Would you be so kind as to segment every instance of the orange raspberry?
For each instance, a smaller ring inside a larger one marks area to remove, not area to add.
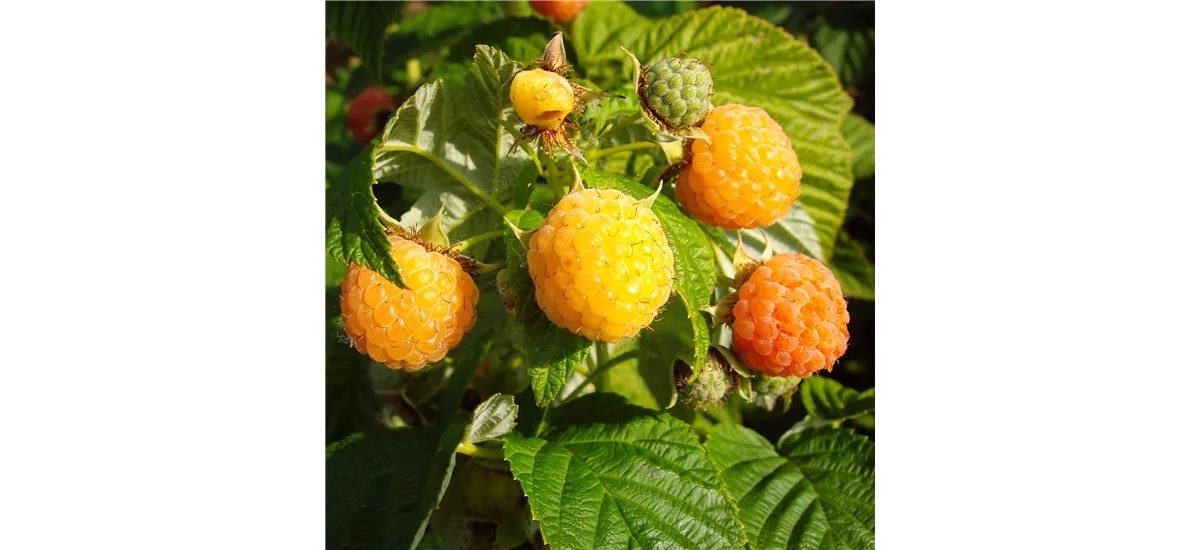
[[[730,229],[750,229],[771,224],[783,216],[800,195],[801,166],[787,134],[763,109],[736,104],[715,107],[704,120],[701,129],[710,139],[711,143],[698,139],[691,142],[691,162],[683,169],[676,183],[676,196],[682,208],[707,225]]]
[[[634,335],[649,324],[669,297],[674,276],[673,256],[657,216],[642,203],[616,190],[585,189],[567,195],[554,206],[546,220],[532,237],[528,254],[529,273],[534,283],[536,300],[549,319],[557,325],[593,340],[615,342]]]
[[[372,270],[352,264],[343,282],[340,305],[345,323],[345,330],[358,351],[391,368],[418,369],[442,359],[475,324],[478,289],[469,275],[455,259],[403,237],[392,235],[390,239],[394,258],[408,288],[402,289]]]
[[[768,375],[806,377],[821,369],[831,370],[835,361],[845,353],[849,337],[847,304],[838,282],[830,270],[816,260],[800,254],[782,254],[774,256],[755,269],[747,281],[737,290],[737,301],[732,310],[733,322],[733,347],[747,366]]]
[[[531,0],[530,5],[534,11],[544,16],[560,23],[569,21],[578,15],[584,8],[588,2],[587,0]]]

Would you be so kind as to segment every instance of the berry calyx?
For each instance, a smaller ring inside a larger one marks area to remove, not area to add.
[[[515,513],[520,510],[524,501],[524,494],[519,484],[510,473],[496,470],[472,462],[468,467],[466,474],[465,494],[468,507],[476,513],[494,519],[501,519]]]
[[[677,130],[694,126],[705,118],[712,108],[713,80],[708,68],[699,59],[679,57],[663,58],[643,69],[639,84],[639,93],[644,105],[658,122],[670,129]]]
[[[669,297],[674,276],[673,257],[659,220],[648,205],[616,190],[585,189],[568,194],[553,207],[547,218],[531,237],[527,260],[538,304],[552,322],[561,327],[595,341],[616,342],[635,335],[652,321]]]
[[[676,197],[687,212],[705,224],[726,229],[749,229],[772,224],[786,213],[800,194],[801,166],[787,134],[763,109],[736,104],[715,107],[705,118],[700,128],[710,141],[692,140],[690,162],[681,172],[676,183]]]
[[[736,292],[737,301],[732,309],[733,347],[746,366],[769,376],[780,377],[794,376],[804,378],[820,370],[831,370],[835,361],[845,353],[849,337],[847,304],[838,282],[830,270],[819,262],[802,254],[780,254],[772,257],[756,268]]]
[[[510,89],[510,99],[518,115],[525,123],[544,130],[552,130],[558,128],[575,106],[575,91],[565,78],[554,72],[541,69],[532,69],[518,73],[513,79]]]
[[[356,349],[390,368],[415,370],[442,359],[475,324],[478,290],[472,278],[455,257],[439,246],[420,242],[414,235],[389,235],[393,257],[408,288],[400,288],[372,270],[352,263],[342,285],[340,304],[346,331]]]
[[[531,0],[530,5],[534,11],[548,18],[560,23],[568,22],[579,14],[587,4],[588,0]]]
[[[385,126],[391,114],[397,107],[395,100],[385,89],[373,87],[365,90],[356,96],[350,104],[347,114],[347,123],[354,140],[360,144],[367,144],[379,134]]]

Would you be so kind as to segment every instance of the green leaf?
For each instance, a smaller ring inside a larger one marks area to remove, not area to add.
[[[874,269],[860,244],[855,241],[843,230],[839,233],[832,260],[828,265],[831,269],[840,283],[844,294],[848,297],[858,298],[868,300],[874,300]]]
[[[326,461],[326,548],[416,548],[432,514],[443,496],[455,463],[455,449],[462,436],[465,423],[460,419],[444,429],[439,426],[376,431],[332,450]]]
[[[446,58],[446,62],[455,63],[470,59],[479,44],[486,44],[503,52],[511,59],[528,62],[540,59],[547,43],[556,30],[548,20],[531,17],[510,17],[476,26],[464,34],[452,45]],[[470,1],[462,4],[471,5]]]
[[[735,424],[723,423],[711,433],[706,446],[739,510],[738,516],[745,526],[751,549],[859,549],[874,548],[874,444],[849,430],[825,427],[800,431],[776,452],[770,442],[750,429]]]
[[[806,410],[812,415],[820,419],[835,421],[843,420],[865,414],[874,410],[874,388],[861,392],[843,386],[831,378],[820,376],[812,376],[805,379],[800,388],[800,396]]]
[[[511,432],[516,423],[518,408],[515,402],[514,396],[505,394],[494,394],[478,406],[473,413],[471,421],[464,435],[464,441],[471,444],[498,439]]]
[[[372,187],[375,182],[371,168],[372,146],[367,146],[343,170],[339,176],[326,191],[327,252],[336,260],[346,263],[352,262],[378,272],[388,280],[403,288],[407,288],[391,253],[391,246],[379,217],[378,208]]]
[[[362,58],[362,62],[376,82],[381,80],[383,53],[383,40],[387,28],[396,18],[403,6],[403,2],[383,2],[348,1],[344,2],[326,2],[326,28],[334,35],[346,42]]]
[[[813,218],[822,250],[832,250],[838,230],[842,225],[853,180],[850,170],[851,151],[840,130],[842,122],[851,107],[851,99],[842,89],[831,67],[808,45],[767,22],[734,8],[712,7],[659,21],[630,48],[644,65],[683,52],[710,64],[716,90],[714,105],[737,103],[765,109],[787,131],[802,166],[802,192],[799,201]]]
[[[686,424],[667,414],[633,406],[610,394],[593,394],[576,399],[551,412],[553,417],[536,437],[526,437],[514,431],[506,437],[505,454],[530,503],[534,518],[539,520],[544,540],[553,548],[625,549],[630,548],[743,548],[744,538],[731,501],[723,490],[715,468]]]
[[[556,398],[572,372],[583,360],[592,343],[588,340],[559,327],[551,322],[541,310],[536,301],[532,280],[529,275],[525,248],[511,231],[505,234],[507,254],[505,273],[508,280],[508,292],[515,305],[517,324],[521,327],[533,394],[538,407],[545,407]],[[511,211],[505,217],[522,230],[536,229],[542,222],[542,216],[534,211]]]
[[[873,70],[874,30],[870,28],[857,29],[832,25],[823,18],[816,20],[816,27],[811,36],[812,44],[835,70],[841,82],[846,86],[853,86],[863,81]]]
[[[708,322],[700,310],[710,305],[716,281],[716,268],[711,247],[699,223],[681,211],[677,204],[661,194],[650,207],[661,223],[673,256],[675,272],[674,291],[683,301],[693,328],[693,364],[703,364],[711,338]],[[638,199],[649,197],[654,191],[623,176],[586,168],[581,175],[588,187],[621,190]]]
[[[340,286],[345,276],[348,272],[348,267],[345,263],[335,260],[328,252],[325,257],[326,259],[326,289],[338,288],[340,293]]]
[[[683,13],[690,10],[698,9],[702,6],[702,2],[695,0],[654,0],[648,1],[638,0],[630,5],[641,14],[650,17],[658,18]]]
[[[425,190],[441,191],[452,189],[474,204],[484,204],[500,215],[506,211],[500,202],[512,194],[521,171],[530,158],[520,149],[506,155],[515,138],[505,129],[502,120],[516,126],[519,122],[508,100],[508,85],[519,67],[502,53],[488,46],[478,46],[473,63],[467,73],[465,90],[458,95],[440,81],[421,86],[397,111],[384,129],[377,147],[374,166],[376,179]]]
[[[813,219],[803,207],[797,205],[788,210],[783,217],[770,226],[752,231],[743,231],[742,236],[745,247],[755,258],[760,257],[764,247],[764,242],[760,232],[765,232],[775,253],[785,253],[789,254],[802,253],[828,264]],[[734,230],[726,233],[732,242],[736,242],[737,234]]]
[[[852,168],[854,177],[859,179],[873,177],[874,173],[874,149],[875,129],[873,125],[863,117],[852,113],[847,117],[842,126],[842,132],[851,147],[853,152],[852,161]]]
[[[578,64],[589,79],[608,85],[622,80],[633,82],[632,69],[625,55],[620,51],[619,46],[629,47],[652,23],[623,2],[593,2],[572,21],[568,41],[575,49]]]
[[[487,1],[489,2],[441,2],[433,4],[419,13],[404,17],[400,22],[397,32],[403,34],[411,34],[420,41],[426,42],[449,33],[480,23],[488,22],[504,16],[503,8],[499,2]]]

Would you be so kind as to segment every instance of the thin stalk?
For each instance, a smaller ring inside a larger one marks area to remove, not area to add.
[[[637,350],[633,350],[618,355],[601,362],[599,367],[593,370],[582,383],[573,390],[563,401],[564,403],[571,400],[586,386],[593,383],[598,376],[613,367],[630,359],[634,358],[637,354]]]
[[[455,247],[461,250],[465,250],[473,245],[488,241],[495,238],[503,236],[506,232],[506,230],[495,230],[470,237],[456,244]]]
[[[549,177],[547,178],[554,193],[556,202],[561,199],[564,195],[562,188],[559,182],[559,173],[556,161],[552,155],[548,159],[546,165],[548,168],[548,173]]]
[[[505,263],[503,262],[487,263],[476,261],[477,273],[481,274],[491,272],[504,267]]]
[[[401,232],[405,231],[406,228],[397,220],[393,218],[377,203],[376,204],[377,210],[383,224],[388,227],[396,231]]]
[[[383,145],[377,148],[377,152],[408,152],[416,154],[427,160],[448,174],[471,192],[483,200],[488,206],[501,215],[505,214],[505,208],[493,197],[468,180],[461,174],[450,167],[441,159],[432,155],[428,152],[418,148],[404,145]]]
[[[524,151],[528,154],[535,164],[539,177],[545,177],[545,173],[544,171],[538,155],[529,144],[523,143],[521,146]]]
[[[643,149],[659,148],[660,144],[653,142],[638,142],[636,143],[626,144],[598,150],[588,155],[589,162],[614,154],[629,151]]]
[[[504,460],[504,453],[502,448],[485,447],[481,447],[471,443],[465,442],[460,442],[456,448],[456,452],[470,456],[475,458],[479,458],[495,460]]]

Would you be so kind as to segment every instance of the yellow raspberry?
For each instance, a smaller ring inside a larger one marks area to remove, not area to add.
[[[676,197],[687,212],[707,225],[729,229],[749,229],[772,224],[785,214],[800,194],[801,166],[787,134],[763,109],[736,104],[715,107],[706,117],[701,127],[712,143],[697,139],[691,143],[691,160],[681,173],[676,184]]]
[[[532,237],[528,254],[528,268],[535,287],[536,300],[549,319],[557,325],[589,339],[616,342],[634,335],[650,324],[670,295],[674,274],[673,257],[658,218],[646,205],[616,190],[587,189],[569,194],[556,204],[543,224]]]
[[[575,95],[573,88],[565,78],[553,72],[540,69],[533,69],[520,72],[513,79],[510,89],[510,99],[517,113],[524,122],[544,130],[552,130],[559,126],[574,107]]]
[[[847,304],[838,282],[830,270],[816,260],[800,254],[780,254],[772,257],[756,269],[737,292],[737,301],[733,309],[733,347],[748,367],[768,375],[806,377],[821,369],[831,370],[835,361],[845,353],[849,337]]]
[[[416,242],[391,235],[392,255],[408,288],[402,289],[372,270],[352,264],[343,282],[340,303],[347,334],[358,351],[393,369],[418,369],[442,359],[475,324],[478,290],[474,282],[457,261],[442,253],[430,250]]]

